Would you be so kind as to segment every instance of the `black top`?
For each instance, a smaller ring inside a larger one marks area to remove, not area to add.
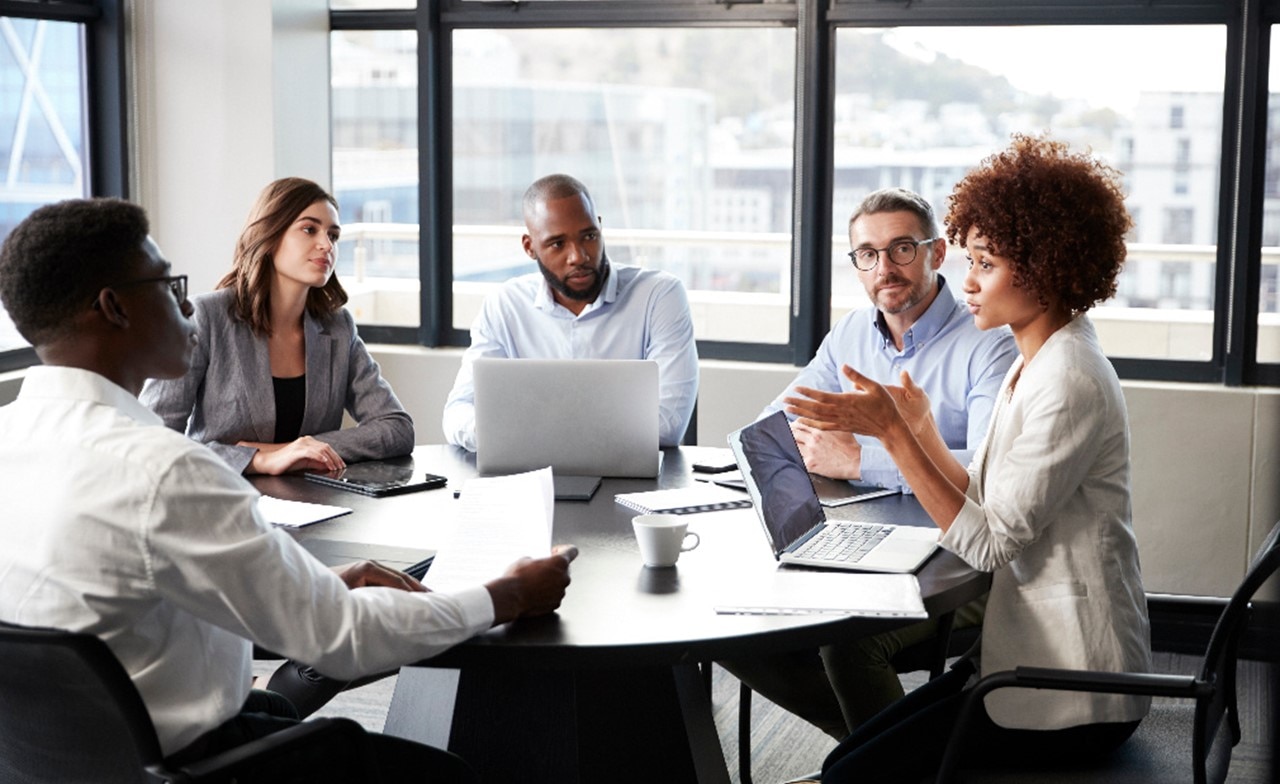
[[[282,378],[272,377],[276,412],[276,423],[274,443],[287,443],[299,438],[305,408],[306,388],[306,376],[304,374],[294,378]]]

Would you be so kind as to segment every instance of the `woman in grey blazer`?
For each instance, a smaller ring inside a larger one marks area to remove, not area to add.
[[[351,314],[343,307],[348,297],[333,272],[340,229],[336,201],[313,181],[289,177],[271,183],[261,193],[238,240],[233,267],[213,292],[193,299],[198,338],[190,371],[179,379],[149,381],[140,396],[169,426],[212,448],[236,471],[275,474],[304,469],[335,470],[350,462],[408,454],[414,448],[414,426],[357,333]],[[349,412],[357,426],[343,430],[343,411]]]
[[[1024,666],[1138,672],[1150,669],[1149,622],[1131,519],[1128,421],[1119,381],[1085,312],[1114,294],[1130,224],[1118,173],[1086,155],[1071,155],[1065,144],[1017,135],[1010,149],[989,158],[954,187],[947,219],[949,239],[967,250],[966,300],[979,329],[1010,325],[1020,354],[1003,382],[986,436],[967,468],[952,459],[931,418],[927,397],[904,372],[902,388],[885,388],[846,368],[856,390],[842,395],[803,389],[788,407],[810,425],[878,436],[943,534],[940,544],[992,577],[978,662],[970,659],[900,700],[855,730],[825,761],[822,782],[914,781],[936,769],[972,676]],[[1108,753],[1127,740],[1148,710],[1148,697],[1007,689],[989,694],[965,739],[966,760],[1050,767]]]

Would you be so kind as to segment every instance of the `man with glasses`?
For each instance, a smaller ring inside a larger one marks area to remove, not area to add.
[[[852,267],[875,307],[849,312],[831,329],[811,361],[760,417],[785,409],[784,401],[798,385],[826,391],[850,392],[853,383],[841,372],[845,364],[880,383],[897,385],[904,370],[927,393],[944,439],[962,464],[967,464],[986,431],[1000,384],[1016,356],[1016,346],[1008,329],[979,331],[965,303],[958,301],[939,272],[948,247],[927,200],[899,187],[871,192],[854,211],[849,222]],[[902,649],[934,638],[937,622],[927,621],[899,631],[814,651],[724,663],[727,668],[763,695],[838,739],[904,693],[889,660]],[[792,429],[809,472],[834,478],[863,481],[911,492],[890,458],[874,438],[811,429],[793,421]],[[980,603],[956,611],[955,628],[976,625],[982,619]]]
[[[104,640],[130,675],[155,726],[161,751],[177,767],[298,723],[295,707],[278,694],[250,689],[253,643],[347,681],[430,657],[498,623],[554,611],[564,595],[574,548],[563,546],[548,558],[521,561],[488,583],[450,593],[431,592],[411,577],[368,561],[332,570],[316,561],[292,537],[266,523],[257,510],[258,492],[208,448],[167,427],[136,398],[148,378],[175,378],[187,372],[197,341],[185,276],[175,275],[150,236],[143,209],[118,199],[71,200],[38,208],[13,230],[0,248],[0,300],[43,364],[28,369],[18,400],[0,408],[0,472],[4,477],[0,523],[0,622],[92,632]],[[474,771],[450,753],[386,736],[368,736],[377,768],[358,780],[476,782]],[[292,780],[287,759],[257,780]]]
[[[986,429],[1000,383],[1017,353],[1009,330],[978,331],[965,303],[958,301],[939,272],[948,248],[929,204],[917,194],[893,187],[871,193],[854,211],[849,222],[852,267],[875,307],[848,313],[829,332],[811,362],[759,416],[785,409],[784,401],[799,385],[826,391],[851,391],[852,385],[840,370],[846,364],[882,384],[899,384],[904,369],[929,396],[939,428],[958,460],[966,465]],[[910,491],[885,450],[873,439],[810,429],[793,422],[793,431],[809,471],[831,478],[859,480]]]

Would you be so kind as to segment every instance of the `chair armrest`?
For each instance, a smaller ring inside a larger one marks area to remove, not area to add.
[[[344,749],[344,757],[356,777],[345,779],[367,781],[366,776],[372,775],[365,731],[356,721],[344,718],[323,718],[306,721],[176,769],[168,768],[162,764],[148,767],[148,773],[153,777],[172,784],[194,784],[207,781],[227,781],[231,775],[245,772],[271,759],[307,748],[323,747],[329,749],[336,747]],[[333,754],[317,755],[320,768],[316,773],[331,776],[338,772],[333,769]],[[303,765],[298,772],[306,773]]]
[[[994,673],[979,681],[975,689],[983,688],[983,695],[999,688],[1013,687],[1118,694],[1128,694],[1195,699],[1209,695],[1212,687],[1193,676],[1144,673],[1072,670],[1032,667],[1017,667],[1012,672]]]

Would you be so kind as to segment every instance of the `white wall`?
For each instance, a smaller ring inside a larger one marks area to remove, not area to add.
[[[304,176],[329,186],[328,36],[319,33],[327,28],[327,0],[224,0],[214,3],[138,0],[130,4],[132,123],[135,154],[132,164],[133,196],[150,214],[153,236],[176,270],[189,274],[192,293],[209,292],[230,267],[235,241],[258,191],[275,178],[288,175]]]

